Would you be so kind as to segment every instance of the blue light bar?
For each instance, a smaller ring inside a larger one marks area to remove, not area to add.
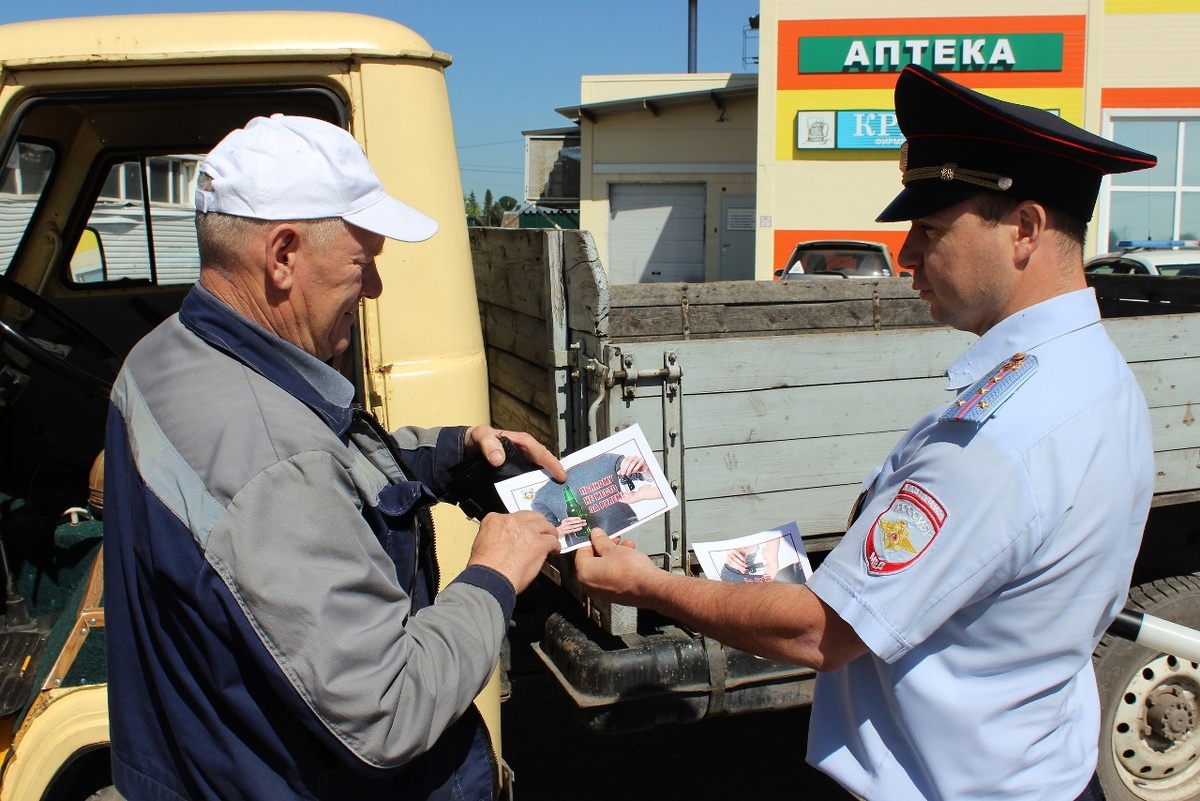
[[[1116,243],[1116,247],[1120,249],[1139,248],[1176,248],[1200,245],[1200,240],[1121,240]]]

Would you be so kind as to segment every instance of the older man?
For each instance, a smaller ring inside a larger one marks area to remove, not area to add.
[[[255,119],[220,142],[201,166],[196,204],[202,275],[179,312],[134,347],[114,388],[106,452],[106,601],[114,782],[127,799],[492,799],[497,774],[491,744],[472,702],[494,669],[515,599],[558,545],[555,529],[534,511],[485,518],[465,570],[435,597],[438,584],[429,508],[447,488],[449,468],[471,453],[484,453],[494,465],[505,459],[498,432],[486,426],[388,432],[354,404],[354,388],[326,363],[348,347],[359,301],[383,291],[375,260],[387,238],[414,243],[434,235],[438,223],[386,194],[351,134],[320,120],[279,115]],[[562,465],[526,434],[511,435],[524,454],[562,480]]]
[[[1151,496],[1154,472],[1149,413],[1135,380],[1105,331],[1082,269],[1083,236],[1104,174],[1153,167],[1155,158],[1089,134],[1049,113],[985,97],[920,67],[906,67],[894,92],[898,119],[907,140],[901,159],[903,189],[878,219],[912,223],[898,258],[937,320],[981,337],[946,371],[955,399],[920,418],[866,483],[847,535],[805,586],[724,584],[665,573],[635,552],[593,535],[594,551],[577,554],[578,577],[593,595],[660,610],[724,642],[758,654],[819,669],[807,758],[862,799],[1096,799],[1103,796],[1095,776],[1100,711],[1090,653],[1125,599]]]

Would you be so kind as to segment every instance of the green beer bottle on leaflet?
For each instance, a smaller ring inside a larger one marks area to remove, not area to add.
[[[590,536],[591,528],[590,523],[587,519],[587,510],[578,500],[569,485],[564,485],[563,492],[568,517],[576,517],[584,520],[585,524],[583,528],[578,531],[573,533],[572,536],[586,538]]]

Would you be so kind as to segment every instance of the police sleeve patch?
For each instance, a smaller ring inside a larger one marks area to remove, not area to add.
[[[889,506],[876,520],[866,538],[864,546],[866,563],[869,574],[877,576],[891,575],[901,572],[914,563],[926,552],[937,536],[947,517],[946,510],[933,494],[914,481],[905,481]]]

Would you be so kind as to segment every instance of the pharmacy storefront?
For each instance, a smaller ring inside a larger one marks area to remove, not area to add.
[[[898,152],[903,139],[896,123],[892,94],[897,74],[906,64],[917,63],[998,98],[1047,109],[1074,123],[1160,157],[1157,169],[1117,177],[1102,188],[1087,252],[1108,250],[1120,239],[1200,239],[1200,77],[1193,44],[1200,35],[1200,0],[1043,0],[1002,4],[1005,16],[962,16],[962,3],[919,1],[902,6],[909,16],[896,18],[897,4],[869,1],[852,4],[856,17],[813,18],[813,3],[800,0],[763,0],[760,24],[759,141],[760,169],[757,200],[756,277],[768,278],[799,241],[830,238],[882,241],[897,253],[908,226],[875,224],[874,218],[899,189]],[[833,12],[849,7],[828,5]]]

